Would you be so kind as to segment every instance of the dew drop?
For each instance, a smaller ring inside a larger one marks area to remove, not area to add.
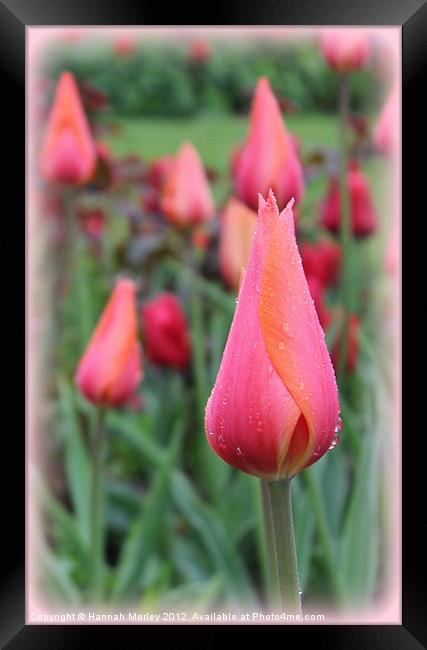
[[[343,422],[340,416],[339,415],[335,429],[335,433],[337,434],[343,427]]]
[[[242,455],[242,452],[239,446],[238,448],[237,446],[236,450],[236,454],[240,456]]]
[[[285,349],[285,345],[284,341],[280,341],[278,345],[278,346],[280,350],[284,350]]]
[[[302,390],[303,390],[305,385],[304,382],[300,382],[299,385],[299,389]]]
[[[214,432],[213,431],[209,431],[209,435],[212,436],[214,435]]]
[[[218,438],[218,442],[221,448],[225,448],[226,447],[226,443],[223,435],[220,435]]]
[[[339,442],[340,442],[340,438],[338,434],[335,434],[335,436],[331,443],[330,447],[329,445],[329,450],[334,449]]]

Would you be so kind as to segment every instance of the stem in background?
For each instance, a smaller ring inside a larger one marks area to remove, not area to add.
[[[68,229],[71,264],[70,275],[76,274],[74,278],[71,277],[70,281],[76,293],[76,297],[79,313],[79,320],[81,327],[81,333],[83,346],[87,343],[90,335],[92,326],[89,287],[83,265],[80,256],[81,251],[80,240],[80,235],[75,212],[75,193],[73,188],[66,188],[63,195],[64,199],[64,209],[66,217]]]
[[[323,555],[325,563],[335,594],[340,602],[343,598],[343,590],[337,569],[337,563],[335,555],[333,543],[330,534],[327,519],[324,501],[322,497],[319,485],[313,469],[306,469],[303,473],[308,493],[314,513],[319,537],[323,550]]]
[[[91,438],[91,451],[92,475],[91,498],[91,525],[90,576],[90,596],[92,601],[98,601],[102,598],[103,592],[104,542],[104,514],[103,491],[103,469],[105,449],[105,440],[103,428],[104,420],[104,411],[100,408],[96,408],[95,414],[92,425]]]
[[[277,571],[278,585],[282,609],[288,613],[301,615],[301,593],[298,572],[292,509],[291,492],[291,483],[289,479],[266,483],[270,503],[274,545],[274,553]]]
[[[347,179],[348,170],[347,132],[350,106],[349,77],[348,73],[342,73],[341,78],[339,101],[340,131],[340,189],[341,205],[340,236],[342,253],[341,258],[341,296],[344,312],[337,376],[338,384],[342,386],[342,380],[344,375],[348,348],[348,340],[349,318],[352,308],[352,243],[351,210]]]

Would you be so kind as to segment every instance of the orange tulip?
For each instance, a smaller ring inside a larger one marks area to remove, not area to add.
[[[340,426],[338,392],[331,360],[303,270],[296,242],[291,201],[280,216],[274,196],[271,191],[266,202],[261,196],[258,222],[247,268],[244,274],[235,313],[213,390],[207,404],[205,422],[207,440],[215,452],[226,462],[243,471],[269,481],[292,477],[302,469],[317,461],[333,444]]]
[[[239,287],[242,269],[247,266],[253,236],[256,228],[257,218],[257,214],[251,210],[244,204],[232,197],[228,202],[222,216],[221,223],[219,250],[219,263],[222,275],[227,284],[237,290]]]
[[[302,168],[297,153],[295,141],[286,129],[277,100],[271,89],[267,78],[262,77],[258,81],[251,109],[249,134],[245,143],[234,156],[232,163],[238,197],[254,210],[258,209],[258,194],[266,195],[270,187],[275,193],[279,207],[283,207],[293,197],[297,203],[302,196],[304,188]]]
[[[132,396],[142,377],[141,355],[140,348],[137,338],[137,318],[134,283],[127,279],[118,279],[115,288],[84,353],[80,361],[76,375],[76,382],[81,392],[91,401],[97,404],[112,407],[126,403]]]
[[[54,100],[49,116],[45,135],[40,155],[41,173],[48,181],[65,184],[78,185],[87,182],[93,175],[96,165],[96,154],[95,145],[90,132],[89,125],[84,112],[75,79],[70,72],[63,72],[57,84]]]
[[[214,214],[215,208],[205,171],[197,151],[191,143],[185,143],[181,147],[173,162],[172,166],[164,187],[161,202],[161,209],[169,220],[176,225],[181,226],[193,225],[209,220]]]

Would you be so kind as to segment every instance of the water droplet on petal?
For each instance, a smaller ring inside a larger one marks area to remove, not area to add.
[[[284,350],[285,349],[285,345],[284,341],[280,341],[278,345],[278,346],[280,350]]]
[[[236,450],[236,454],[240,456],[241,454],[242,456],[242,452],[239,446],[238,448],[237,446]]]

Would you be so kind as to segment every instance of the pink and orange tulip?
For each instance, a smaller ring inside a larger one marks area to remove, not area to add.
[[[242,281],[234,317],[215,384],[207,405],[205,423],[207,440],[215,452],[226,462],[243,471],[266,480],[290,478],[320,458],[332,444],[340,426],[338,392],[333,369],[324,338],[303,270],[296,242],[291,201],[280,215],[274,195],[270,190],[267,201],[260,197],[258,222],[247,268]]]
[[[364,30],[352,28],[348,29],[338,28],[340,29],[329,29],[324,31],[321,36],[321,50],[324,57],[331,68],[340,72],[350,72],[362,68],[367,62],[371,54],[372,48],[371,43],[368,36]]]
[[[250,209],[238,200],[232,197],[228,202],[222,215],[220,229],[219,256],[219,263],[222,275],[226,283],[231,287],[235,289],[239,288],[242,269],[246,267],[248,262],[251,245],[257,222],[257,214]]]
[[[101,406],[115,407],[126,403],[132,396],[142,377],[142,368],[140,348],[137,337],[137,318],[135,292],[135,284],[129,279],[119,279],[80,361],[76,374],[76,383],[83,395],[89,400]]]
[[[69,72],[63,72],[57,84],[53,104],[48,119],[45,135],[40,154],[40,165],[42,174],[46,180],[61,184],[79,185],[89,181],[95,171],[97,158],[95,144],[92,138],[88,122],[83,109],[78,89],[73,75]]]
[[[205,171],[197,151],[191,143],[185,143],[181,147],[174,159],[171,169],[165,183],[161,200],[161,209],[169,220],[177,226],[188,226],[207,221],[214,215],[215,207]]]
[[[240,150],[235,154],[232,163],[237,195],[243,201],[252,209],[257,210],[258,202],[258,194],[266,195],[270,187],[275,193],[279,206],[283,208],[293,196],[297,202],[301,199],[304,189],[303,173],[296,149],[295,141],[288,132],[283,121],[278,102],[271,89],[267,78],[263,77],[258,81],[251,109],[249,134],[246,141]]]

